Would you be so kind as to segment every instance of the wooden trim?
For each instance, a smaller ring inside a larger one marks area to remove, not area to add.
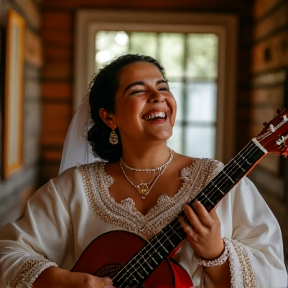
[[[4,178],[10,177],[13,173],[21,168],[23,163],[23,113],[24,73],[24,58],[25,36],[25,22],[23,18],[14,11],[10,9],[8,12],[6,41],[6,61],[5,76],[4,121],[4,153],[3,157],[4,163],[3,168]]]

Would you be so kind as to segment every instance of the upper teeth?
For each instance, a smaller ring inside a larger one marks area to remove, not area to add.
[[[165,118],[166,116],[165,112],[154,112],[156,113],[152,113],[146,116],[145,118],[148,120],[158,117],[159,118]]]

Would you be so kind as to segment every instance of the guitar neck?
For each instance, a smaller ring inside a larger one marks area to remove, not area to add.
[[[167,256],[183,241],[186,236],[177,217],[152,238],[150,242],[137,253],[117,274],[113,280],[114,285],[120,286],[131,281],[139,284],[143,283]],[[259,143],[255,138],[245,146],[230,162],[224,166],[223,170],[214,177],[189,204],[191,206],[195,200],[200,201],[208,211],[212,210],[222,198],[227,195],[230,190],[240,181],[267,152]],[[179,215],[185,217],[183,210]]]
[[[201,191],[189,204],[191,206],[195,200],[200,201],[207,211],[211,211],[218,203],[244,176],[248,174],[259,160],[267,153],[259,144],[256,139],[254,139],[244,148],[229,162],[224,166],[223,170],[204,187]]]

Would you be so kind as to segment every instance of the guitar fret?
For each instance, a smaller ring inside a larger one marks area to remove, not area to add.
[[[141,259],[145,260],[144,261],[151,270],[152,272],[154,269],[149,263],[146,259],[145,257],[145,253],[148,252],[148,253],[150,252],[146,250],[146,245],[144,248],[145,251],[143,256],[143,254],[141,254]],[[148,274],[144,267],[143,268],[147,274]],[[141,264],[140,264],[141,266],[143,265]]]
[[[143,275],[139,273],[140,272],[136,269],[134,269],[136,272],[138,276],[140,276],[141,279],[145,279]]]
[[[243,169],[243,168],[237,161],[233,159],[233,162],[236,163],[237,166],[242,169],[242,171],[246,172],[245,171],[245,169]]]
[[[213,206],[214,204],[210,199],[209,197],[208,197],[204,194],[201,195],[204,196]],[[200,202],[202,201],[200,200],[199,200]],[[202,204],[202,203],[201,202],[201,204]]]
[[[166,234],[167,233],[163,233],[163,234],[172,246],[174,249],[175,245],[174,244]]]
[[[166,253],[170,253],[169,252],[166,248],[166,247],[162,245],[161,241],[159,241],[158,236],[157,234],[155,237],[155,238],[163,249]]]
[[[142,263],[139,263],[142,268],[147,275],[150,275],[143,266]]]
[[[118,279],[118,282],[123,280],[124,277],[124,281],[125,281],[131,279],[131,275],[133,278],[133,279],[139,283],[138,281],[133,274],[130,273],[128,274],[127,267],[126,269],[124,265],[125,271],[127,271],[124,275],[123,273],[121,277],[121,275],[120,273],[121,278],[120,276],[120,279]],[[119,286],[122,287],[122,284]],[[136,269],[135,271],[137,272]],[[125,284],[124,282],[122,283]]]
[[[235,183],[229,175],[223,170],[223,172],[222,170],[223,174],[225,174],[230,180],[233,184]]]
[[[176,230],[172,227],[171,226],[169,223],[168,226],[170,229],[171,232],[172,230],[173,234],[176,234],[174,235],[178,236],[178,237],[182,242],[183,238],[183,237],[180,236],[177,232],[178,231],[174,231]]]
[[[239,153],[238,154],[239,156],[250,165],[252,164],[243,156]]]
[[[159,256],[160,256],[161,259],[163,259],[162,255],[157,251],[152,243],[153,240],[152,240],[150,244],[149,242],[149,244],[153,249],[155,253]],[[156,236],[158,235],[156,235],[153,239],[155,239],[158,241],[159,240],[155,238],[158,238]]]
[[[144,256],[144,260],[150,269],[153,270],[153,268],[145,258]]]
[[[157,266],[158,264],[158,262],[153,258],[155,257],[151,257],[151,258],[154,262]]]
[[[214,180],[209,181],[211,182],[211,185],[212,183],[214,187],[217,187],[215,188],[223,194],[223,195],[227,195],[212,181]]]

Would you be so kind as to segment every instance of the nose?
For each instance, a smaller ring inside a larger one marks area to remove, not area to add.
[[[164,102],[165,100],[165,96],[161,93],[162,92],[156,89],[152,90],[154,91],[151,91],[149,99],[149,102],[156,103],[160,102]]]

